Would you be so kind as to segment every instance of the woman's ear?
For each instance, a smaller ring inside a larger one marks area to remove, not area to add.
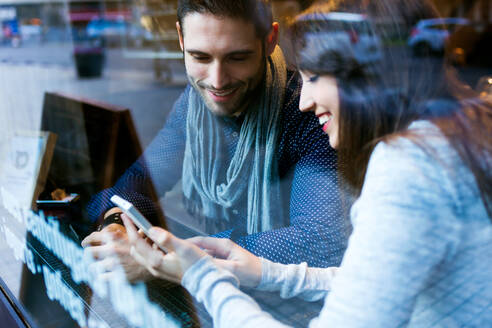
[[[270,56],[273,52],[278,42],[279,30],[279,24],[275,21],[272,25],[271,31],[270,32],[267,36],[265,42],[266,40],[266,46],[265,48],[266,56]]]

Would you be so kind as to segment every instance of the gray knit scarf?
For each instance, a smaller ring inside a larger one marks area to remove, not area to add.
[[[278,139],[280,130],[279,124],[287,80],[286,64],[281,49],[277,46],[274,53],[266,60],[266,73],[260,99],[246,109],[245,117],[241,127],[238,143],[234,154],[228,167],[224,167],[222,156],[225,149],[225,138],[221,131],[217,117],[210,112],[200,96],[194,89],[190,88],[188,110],[186,125],[186,142],[182,176],[183,190],[185,197],[198,204],[200,212],[208,220],[224,220],[230,223],[237,214],[239,209],[247,199],[247,230],[248,234],[266,231],[282,226],[284,218],[282,211],[281,196],[279,181],[278,164],[276,160]],[[219,182],[222,170],[226,170],[226,181]]]

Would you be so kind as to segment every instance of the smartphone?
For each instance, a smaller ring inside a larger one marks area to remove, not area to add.
[[[113,195],[110,200],[122,210],[132,221],[135,225],[139,228],[148,236],[148,233],[152,225],[140,212],[137,208],[133,206],[134,205],[117,195]],[[167,251],[158,245],[163,252],[167,253]]]
[[[132,222],[148,236],[150,228],[152,228],[152,225],[143,215],[133,204],[117,195],[113,195],[113,197],[111,197],[111,201],[123,211],[132,221]],[[164,248],[156,244],[159,248],[159,249],[165,253],[168,253]]]
[[[137,227],[143,230],[146,235],[148,235],[148,232],[152,226],[148,220],[129,202],[117,195],[113,195],[110,200],[121,209],[124,213],[128,215],[128,216]]]

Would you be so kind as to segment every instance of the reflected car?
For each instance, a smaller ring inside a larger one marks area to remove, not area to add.
[[[122,19],[111,20],[111,19],[96,18],[96,19],[91,20],[87,26],[86,31],[87,36],[91,39],[101,39],[109,46],[118,46],[123,44],[127,44],[133,46],[140,47],[153,41],[153,36],[151,32],[138,25],[131,24],[131,23]]]
[[[315,32],[326,34],[326,40],[330,40],[335,44],[334,48],[340,49],[342,57],[351,56],[359,65],[368,66],[380,62],[383,56],[382,47],[382,43],[380,37],[373,33],[372,23],[366,15],[342,12],[332,12],[326,15],[323,15],[323,19],[321,20],[311,14],[307,14],[299,18],[299,20],[308,20],[313,22],[312,25],[318,30]]]
[[[461,18],[437,18],[433,19],[428,19],[420,20],[412,29],[407,44],[411,49],[415,56],[427,56],[433,54],[440,54],[444,53],[446,43],[451,34],[458,28],[470,25],[470,23],[467,19]]]

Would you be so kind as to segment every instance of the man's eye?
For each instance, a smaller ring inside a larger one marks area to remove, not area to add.
[[[209,57],[205,56],[197,55],[193,55],[193,58],[198,61],[205,61],[209,60]]]
[[[229,58],[230,60],[235,61],[244,61],[248,59],[248,56],[233,56]]]

